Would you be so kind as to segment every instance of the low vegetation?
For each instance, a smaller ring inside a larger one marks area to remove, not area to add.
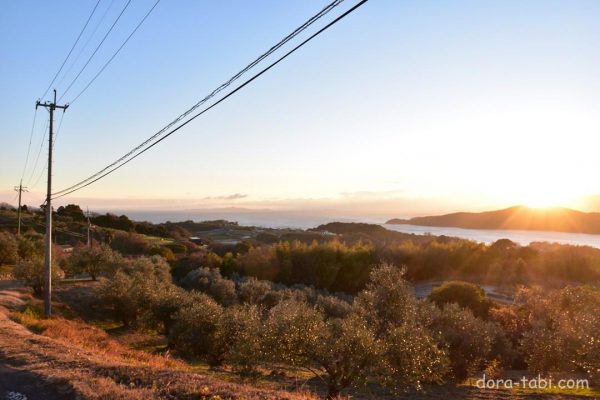
[[[166,245],[180,242],[156,240],[130,230],[111,232],[111,243],[75,246],[70,254],[56,254],[56,280],[63,276],[88,276],[97,282],[93,285],[94,313],[116,322],[130,332],[152,332],[162,338],[167,350],[188,364],[205,363],[214,369],[226,369],[246,378],[254,379],[286,369],[305,371],[321,381],[328,399],[337,398],[346,391],[375,386],[380,393],[411,393],[443,383],[456,384],[485,371],[492,376],[505,369],[528,369],[531,374],[572,373],[596,383],[600,380],[600,291],[597,286],[578,284],[585,278],[598,285],[600,254],[596,249],[540,244],[522,247],[504,239],[489,246],[447,238],[391,236],[377,228],[339,224],[328,226],[328,231],[340,231],[339,235],[323,241],[279,241],[270,244],[250,243],[244,251],[218,253],[210,247],[186,243],[176,252]],[[0,254],[4,263],[14,264],[13,275],[32,287],[35,296],[41,294],[43,279],[39,236],[34,233],[17,238],[8,232],[0,234]],[[48,336],[65,337],[85,347],[95,346],[123,354],[100,329],[86,330],[73,321],[31,319],[23,312],[20,322]],[[455,279],[476,276],[480,282],[503,282],[515,292],[513,304],[500,304],[491,300],[479,285]],[[412,286],[414,281],[453,278],[433,290],[426,299],[417,299]],[[544,289],[534,285],[542,272],[550,276]],[[74,333],[81,328],[91,340],[86,343]],[[105,223],[129,225],[122,217]],[[81,216],[72,207],[68,217],[78,220]],[[529,286],[517,286],[514,282],[528,282]]]

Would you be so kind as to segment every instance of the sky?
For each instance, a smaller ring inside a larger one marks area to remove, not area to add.
[[[372,216],[402,217],[462,210],[485,210],[521,204],[533,206],[564,206],[600,212],[600,181],[597,164],[600,139],[600,1],[422,1],[372,0],[244,89],[113,174],[76,193],[58,200],[55,205],[77,203],[100,209],[198,209],[227,207],[302,210]],[[53,185],[55,191],[70,186],[110,163],[160,129],[326,5],[322,0],[193,1],[163,0],[95,83],[62,115],[57,111],[55,126],[61,125],[54,148]],[[42,139],[48,112],[38,109],[27,169],[23,173],[36,102],[50,83],[97,1],[4,2],[0,20],[0,89],[4,100],[0,112],[0,200],[15,204],[14,186],[22,179],[29,187],[23,202],[36,205],[43,203],[46,182],[43,173],[47,148]],[[119,13],[127,0],[101,0],[92,20],[54,86],[61,95]],[[61,101],[69,103],[119,46],[155,1],[133,0],[81,77]],[[297,43],[357,2],[347,0],[293,43]],[[42,143],[37,169],[33,168]]]

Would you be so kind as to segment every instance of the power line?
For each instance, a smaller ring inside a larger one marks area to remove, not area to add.
[[[59,81],[57,86],[61,86],[65,79],[69,74],[78,61],[92,39],[95,35],[108,13],[114,4],[115,0],[111,0],[108,6],[98,21],[95,27],[90,35],[86,41],[80,49],[77,55],[69,67],[65,72]]]
[[[31,188],[35,188],[39,182],[41,178],[44,174],[44,171],[45,173],[47,167],[47,163],[46,163],[33,184],[32,186],[31,184]]]
[[[86,235],[81,233],[71,231],[66,229],[55,227],[51,228],[55,231],[63,233],[82,238],[86,238]],[[23,219],[22,224],[24,225],[28,225],[29,227],[33,227],[33,223],[34,224],[41,227],[46,227],[46,224],[39,222],[35,220],[31,220],[26,222]]]
[[[65,113],[63,112],[61,116],[56,134],[54,135],[53,146],[53,148],[55,144],[59,133],[60,133]],[[46,170],[47,166],[47,162],[46,162],[43,168],[40,172],[35,181],[31,187],[31,188],[35,188]]]
[[[62,70],[73,51],[79,41],[81,37],[88,25],[98,6],[101,0],[98,0],[80,32],[71,48],[63,62],[50,83],[44,93],[40,98],[44,98],[54,82]]]
[[[155,140],[185,118],[195,110],[225,89],[256,65],[276,51],[306,29],[315,22],[344,1],[345,0],[334,0],[320,11],[288,35],[233,76],[187,110],[146,140],[115,161],[91,176],[69,187],[55,193],[57,195],[68,191],[86,183],[101,175],[108,170],[122,162]]]
[[[33,135],[35,128],[37,113],[37,108],[34,113],[33,121],[29,139],[28,145],[25,162],[24,165],[22,175],[20,181],[22,182],[23,179],[27,168],[29,156],[30,154],[31,146]]]
[[[100,48],[115,26],[120,19],[123,14],[128,7],[132,0],[128,0],[127,2],[111,26],[105,35],[79,72],[71,82],[63,93],[59,99],[59,102],[63,98],[80,76],[87,67],[92,59]]]
[[[30,186],[29,184],[31,181],[35,173],[35,171],[37,167],[40,155],[43,148],[44,142],[45,144],[45,139],[49,122],[49,120],[46,120],[46,123],[44,127],[42,137],[34,165],[28,180],[26,186]]]
[[[116,51],[110,58],[102,67],[98,72],[79,93],[75,97],[69,104],[73,104],[89,87],[99,76],[106,68],[118,54],[121,50],[136,32],[148,17],[150,14],[158,4],[161,0],[157,0],[151,8],[145,15],[142,19],[130,34]]]
[[[215,103],[207,107],[159,139],[125,161],[85,184],[66,191],[56,192],[61,194],[51,198],[54,199],[62,197],[86,187],[99,180],[120,168],[139,156],[194,120],[195,119],[219,104],[246,86],[278,64],[286,58],[309,42],[313,39],[367,2],[369,0],[363,0],[345,12],[316,32],[278,59],[230,92]]]

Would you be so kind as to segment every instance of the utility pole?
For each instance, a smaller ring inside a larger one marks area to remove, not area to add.
[[[20,236],[21,228],[21,198],[22,192],[28,192],[26,189],[28,188],[22,186],[22,180],[19,185],[14,187],[14,190],[18,192],[18,218],[17,235]]]
[[[91,248],[92,247],[92,243],[90,234],[91,224],[89,216],[89,207],[86,207],[87,211],[86,213],[87,219],[87,246]]]
[[[53,102],[47,102],[42,103],[38,100],[36,103],[36,108],[40,106],[44,107],[49,110],[50,115],[49,124],[49,129],[47,177],[47,192],[45,205],[46,217],[45,252],[45,283],[44,302],[45,316],[51,316],[51,300],[52,278],[52,272],[51,268],[52,264],[52,206],[51,202],[52,184],[52,163],[53,141],[53,129],[54,111],[57,109],[62,109],[64,113],[68,107],[68,104],[60,106],[56,104],[56,91],[54,88],[54,97]]]

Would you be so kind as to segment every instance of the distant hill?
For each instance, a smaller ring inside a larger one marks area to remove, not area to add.
[[[534,230],[579,233],[600,234],[600,213],[587,213],[566,208],[537,209],[521,206],[516,206],[507,209],[477,213],[467,212],[461,212],[437,216],[416,217],[409,219],[391,219],[385,223],[390,224],[407,224],[424,226],[451,227],[474,229]]]

